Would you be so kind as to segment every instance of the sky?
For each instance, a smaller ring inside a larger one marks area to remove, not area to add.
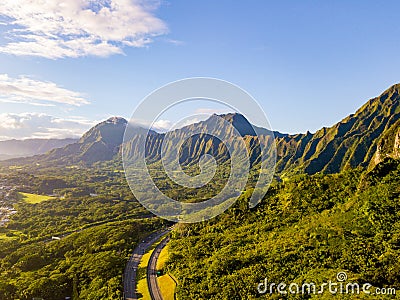
[[[400,82],[400,26],[398,22],[399,1],[274,1],[252,0],[247,1],[205,0],[200,1],[80,0],[51,0],[43,1],[21,0],[0,0],[0,140],[30,138],[50,138],[77,137],[95,124],[111,116],[121,116],[129,119],[136,106],[151,92],[168,83],[188,77],[213,77],[232,82],[248,92],[258,101],[268,117],[272,129],[285,133],[314,132],[324,126],[331,126],[356,110],[369,99],[377,96],[393,84]],[[195,105],[185,105],[162,116],[156,125],[162,130],[184,116],[199,112],[223,112],[224,108],[208,103],[199,103]]]

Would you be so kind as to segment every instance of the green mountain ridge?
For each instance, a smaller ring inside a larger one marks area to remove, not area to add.
[[[278,156],[277,163],[277,172],[304,172],[309,174],[313,174],[318,172],[329,173],[336,173],[343,170],[360,166],[364,167],[368,166],[377,149],[377,144],[380,136],[393,125],[398,128],[400,124],[396,123],[400,116],[399,95],[400,85],[398,84],[388,89],[381,95],[370,100],[355,113],[345,118],[330,128],[323,128],[319,130],[314,134],[309,133],[285,137],[276,139]]]
[[[192,124],[168,133],[172,140],[166,145],[166,149],[173,149],[178,141],[184,138],[188,132],[192,132],[196,130],[213,130],[218,133],[229,135],[232,130],[223,120],[233,125],[243,138],[248,149],[251,165],[256,165],[261,161],[260,142],[268,148],[274,139],[276,146],[276,172],[283,176],[299,173],[315,174],[319,172],[326,173],[335,173],[348,169],[360,166],[366,168],[381,158],[377,152],[380,147],[395,147],[394,133],[398,132],[400,115],[400,84],[396,84],[385,91],[379,96],[371,99],[358,110],[331,127],[324,127],[313,134],[309,132],[302,134],[290,135],[271,131],[251,125],[243,115],[236,113],[221,115],[214,115],[204,121]],[[100,123],[85,133],[78,142],[33,158],[8,161],[4,164],[66,164],[77,163],[90,164],[100,161],[120,160],[123,152],[126,158],[134,159],[139,153],[138,144],[145,139],[146,147],[145,156],[149,162],[158,162],[161,157],[161,147],[166,134],[153,132],[146,137],[147,130],[139,127],[130,132],[131,136],[125,138],[126,143],[123,143],[124,132],[128,123],[125,119],[114,117]],[[184,142],[179,154],[181,163],[188,165],[197,163],[203,154],[209,154],[215,157],[219,163],[226,162],[230,157],[226,147],[219,139],[206,134],[198,134],[191,137]],[[383,145],[383,136],[390,136],[387,143]],[[396,140],[397,148],[400,143]],[[255,130],[259,135],[258,139]]]

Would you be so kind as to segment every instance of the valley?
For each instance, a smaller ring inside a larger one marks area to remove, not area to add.
[[[245,117],[235,113],[219,115],[238,129],[247,146],[251,169],[247,184],[237,202],[224,213],[210,220],[194,224],[177,224],[171,232],[167,258],[162,270],[177,279],[176,295],[178,299],[256,299],[264,297],[257,290],[257,285],[266,278],[271,282],[289,281],[322,283],[334,279],[337,273],[345,272],[352,281],[370,284],[372,288],[400,288],[400,188],[400,85],[396,84],[370,100],[356,112],[333,126],[313,133],[290,135],[266,130],[258,137]],[[128,142],[123,139],[127,121],[122,118],[113,117],[94,126],[77,141],[34,156],[1,161],[0,166],[0,214],[0,299],[30,299],[37,297],[48,299],[121,299],[127,289],[131,292],[138,287],[123,284],[133,251],[150,235],[169,227],[172,223],[152,215],[135,199],[126,180],[121,160],[124,150],[130,158],[138,155],[136,146],[139,140],[146,138],[146,156],[150,172],[159,190],[178,201],[194,203],[208,199],[219,192],[227,182],[231,161],[225,146],[218,140],[206,135],[191,136],[184,144],[179,159],[186,174],[199,174],[198,162],[205,153],[214,156],[218,164],[213,180],[201,188],[185,188],[174,183],[162,169],[160,146],[166,134],[153,131],[146,137],[147,131],[140,127]],[[276,144],[276,170],[269,190],[258,206],[249,209],[248,203],[259,175],[260,143]],[[223,131],[228,129],[213,116],[206,120],[178,129],[174,132],[178,138],[191,130],[213,125]],[[375,299],[393,299],[393,295],[375,295]],[[272,299],[280,299],[281,295],[276,292],[268,296]],[[297,295],[287,294],[286,299],[300,299]],[[307,299],[313,295],[303,295],[301,299]]]

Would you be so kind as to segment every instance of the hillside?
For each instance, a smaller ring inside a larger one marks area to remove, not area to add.
[[[314,282],[318,285],[335,280],[337,272],[346,272],[349,282],[369,283],[372,289],[400,287],[400,201],[400,131],[398,86],[394,86],[378,97],[372,99],[352,115],[331,127],[307,134],[287,135],[274,132],[274,140],[268,129],[256,128],[262,134],[259,140],[255,137],[253,128],[245,117],[239,114],[225,114],[172,131],[168,146],[172,149],[187,133],[206,128],[225,134],[229,129],[225,121],[234,125],[242,136],[231,139],[244,139],[249,151],[252,166],[256,169],[260,160],[260,143],[277,142],[278,175],[284,180],[274,180],[260,204],[250,209],[248,203],[253,191],[250,181],[237,201],[223,213],[210,220],[194,224],[177,224],[172,233],[168,258],[163,271],[172,274],[177,279],[177,299],[254,299],[265,298],[257,292],[257,284],[267,279],[269,283]],[[191,189],[166,180],[159,174],[161,145],[167,135],[151,131],[147,137],[145,128],[134,127],[126,143],[122,142],[127,123],[125,119],[114,117],[100,123],[85,133],[79,141],[41,155],[2,162],[3,166],[13,166],[1,169],[0,178],[4,187],[13,188],[22,193],[55,195],[55,199],[34,204],[15,199],[15,213],[0,231],[0,260],[0,299],[30,299],[37,297],[60,299],[72,296],[77,299],[118,299],[122,297],[122,274],[133,247],[149,233],[166,225],[164,220],[149,217],[149,213],[136,201],[126,180],[120,161],[122,151],[133,158],[140,153],[139,142],[146,141],[146,156],[154,172],[157,186],[164,194],[178,201],[193,203],[214,197],[226,184],[228,155],[226,147],[216,139],[206,134],[194,135],[184,143],[180,153],[180,160],[189,175],[203,154],[213,154],[220,163],[213,179],[203,188]],[[286,294],[285,299],[309,299],[315,296]],[[336,295],[341,299],[371,299],[360,297]],[[58,236],[62,239],[50,242],[51,236]],[[372,299],[394,299],[390,295]],[[283,299],[277,293],[270,299]],[[28,166],[19,169],[16,164]]]
[[[377,299],[398,299],[397,295],[365,295],[361,292],[357,295],[331,295],[326,289],[323,295],[293,294],[286,287],[291,283],[297,283],[301,289],[302,283],[315,283],[317,288],[315,294],[321,292],[321,284],[329,282],[338,282],[336,275],[340,272],[344,272],[348,278],[345,284],[350,282],[369,283],[371,294],[375,293],[376,289],[391,289],[395,288],[397,294],[400,283],[399,271],[400,267],[400,208],[399,203],[400,165],[398,161],[388,166],[381,163],[375,168],[388,170],[383,175],[378,172],[362,173],[358,170],[347,171],[331,175],[321,174],[294,176],[281,183],[272,185],[269,191],[260,205],[253,209],[247,207],[247,193],[225,213],[212,220],[195,224],[179,224],[173,234],[169,248],[169,260],[164,271],[174,275],[179,283],[177,295],[179,299]],[[268,287],[265,296],[258,293],[257,284],[266,282],[269,284],[285,282],[287,295],[278,294],[275,286],[270,296]],[[368,185],[359,186],[361,181],[369,181]]]

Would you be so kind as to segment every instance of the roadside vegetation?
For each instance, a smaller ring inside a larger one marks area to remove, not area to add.
[[[135,220],[119,221],[90,228],[58,240],[45,242],[37,242],[13,248],[14,244],[10,243],[5,253],[1,253],[2,257],[1,262],[0,295],[0,299],[31,299],[35,297],[42,297],[46,299],[63,299],[68,296],[77,299],[119,299],[122,295],[121,284],[123,270],[132,250],[144,236],[160,227],[160,222],[155,220]]]
[[[137,293],[138,299],[149,300],[151,300],[150,293],[148,288],[147,275],[147,266],[149,262],[151,256],[157,244],[157,242],[150,247],[142,257],[142,258],[138,267],[136,280],[137,284]]]
[[[160,272],[161,276],[157,277],[159,287],[164,300],[174,300],[175,290],[177,285],[174,278],[171,274],[166,272],[165,267],[165,265],[168,259],[169,255],[169,244],[167,244],[162,250],[159,257],[157,261],[156,269]]]
[[[141,260],[137,272],[137,279],[136,277],[137,285],[137,293],[138,299],[151,300],[150,293],[148,289],[147,274],[147,266],[149,262],[151,256],[156,246],[166,237],[162,237],[157,241],[146,251]],[[165,247],[162,251],[157,261],[156,271],[161,270],[166,261],[168,253],[164,251],[167,248]],[[161,294],[162,292],[163,297],[168,294],[170,294],[171,287],[166,286],[169,282],[163,279],[163,287],[160,286]],[[175,282],[172,282],[173,287]],[[164,296],[164,291],[166,293]],[[166,300],[169,298],[164,298]]]
[[[158,284],[162,295],[164,300],[173,300],[175,299],[174,294],[175,296],[175,292],[176,284],[173,278],[170,274],[165,274],[158,277]]]

